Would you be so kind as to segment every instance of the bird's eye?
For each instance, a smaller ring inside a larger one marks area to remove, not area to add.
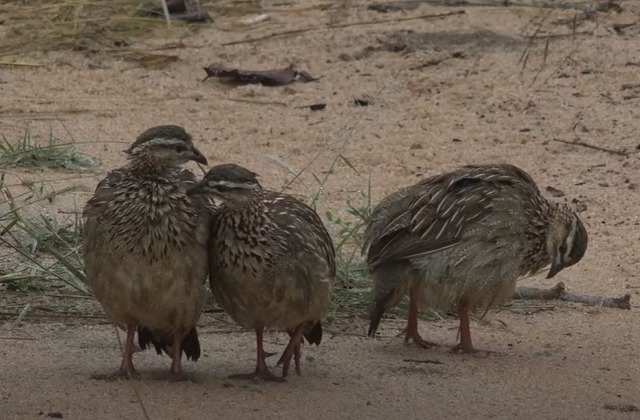
[[[233,189],[229,187],[224,185],[219,185],[217,186],[216,187],[217,191],[222,192],[228,192],[232,190]]]
[[[186,151],[187,150],[186,146],[180,145],[179,145],[175,147],[175,149],[178,153],[182,153]]]

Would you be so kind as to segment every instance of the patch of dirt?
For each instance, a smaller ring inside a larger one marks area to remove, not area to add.
[[[437,52],[449,50],[470,50],[477,53],[489,52],[512,51],[523,46],[524,42],[522,39],[504,35],[488,30],[479,30],[470,32],[448,31],[418,33],[411,31],[402,31],[391,32],[380,38],[380,41],[384,49],[389,51],[407,53],[429,50]]]
[[[3,66],[0,75],[0,134],[15,142],[29,126],[36,139],[46,142],[50,131],[103,163],[97,171],[81,173],[7,169],[5,182],[20,193],[23,180],[41,186],[46,193],[75,185],[78,189],[43,201],[41,208],[59,217],[82,208],[105,171],[124,162],[123,150],[146,127],[171,123],[184,125],[211,163],[236,162],[260,174],[263,185],[278,190],[306,168],[288,190],[308,198],[318,191],[318,179],[327,179],[318,204],[319,213],[347,217],[346,202],[365,203],[360,193],[371,187],[374,201],[419,179],[466,163],[511,162],[528,171],[543,190],[564,192],[556,198],[578,205],[590,236],[586,258],[557,276],[572,292],[615,297],[631,292],[631,311],[544,302],[545,309],[491,313],[488,322],[473,322],[472,330],[477,348],[495,351],[486,357],[451,354],[447,351],[456,341],[457,321],[420,322],[422,336],[445,345],[437,350],[405,347],[397,335],[404,326],[404,319],[383,319],[380,340],[365,339],[367,319],[338,320],[319,348],[304,346],[302,376],[293,375],[286,384],[256,384],[230,381],[226,376],[254,368],[254,338],[216,314],[205,314],[201,324],[204,357],[196,363],[184,363],[197,382],[165,383],[151,378],[169,367],[169,360],[148,350],[134,356],[144,381],[107,383],[88,379],[92,374],[109,372],[119,365],[119,347],[113,328],[85,303],[57,302],[56,298],[0,292],[3,315],[34,298],[38,304],[87,311],[93,318],[29,316],[21,324],[7,314],[0,328],[0,418],[25,419],[60,413],[66,418],[144,418],[136,391],[152,419],[217,417],[225,418],[556,418],[630,418],[639,404],[640,383],[638,295],[640,291],[640,198],[637,187],[640,178],[639,101],[635,91],[640,63],[637,31],[613,26],[635,22],[639,11],[633,1],[621,2],[623,11],[597,13],[598,19],[582,21],[576,34],[566,25],[543,24],[536,42],[527,42],[549,10],[511,7],[466,7],[466,13],[431,20],[418,16],[450,12],[453,8],[429,6],[383,14],[349,3],[328,8],[318,1],[297,1],[288,6],[269,6],[270,20],[241,29],[234,23],[243,16],[231,13],[216,16],[213,24],[183,39],[130,40],[139,50],[179,57],[157,68],[107,56],[58,51],[29,57],[34,66]],[[204,79],[203,68],[214,63],[250,69],[302,68],[320,80],[278,87],[256,85],[234,86]],[[393,33],[407,48],[380,50],[354,60],[367,46],[376,50]],[[268,350],[281,352],[285,344],[285,334],[269,334]],[[225,44],[305,28],[317,28],[254,42]],[[551,287],[543,275],[523,280],[522,285]],[[573,19],[572,10],[555,10],[553,19]],[[354,97],[368,97],[368,106],[354,106]],[[327,103],[323,110],[311,111],[308,104]],[[442,365],[403,360],[438,360]]]

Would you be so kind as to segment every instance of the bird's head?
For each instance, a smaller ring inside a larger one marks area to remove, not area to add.
[[[586,251],[588,242],[588,236],[585,227],[577,215],[570,207],[565,204],[557,204],[550,222],[550,227],[547,235],[546,242],[547,251],[551,261],[551,268],[546,278],[552,278],[563,269],[579,262],[583,257]]]
[[[125,151],[131,160],[138,160],[142,159],[152,162],[156,165],[161,166],[180,166],[190,161],[194,161],[206,165],[208,161],[204,156],[193,144],[191,136],[184,128],[174,125],[162,125],[150,128],[139,135],[135,142]]]
[[[201,181],[200,181],[186,193],[190,195],[201,194],[210,198],[224,202],[228,206],[235,207],[251,201],[262,188],[257,179],[257,174],[235,164],[222,164],[211,168]]]

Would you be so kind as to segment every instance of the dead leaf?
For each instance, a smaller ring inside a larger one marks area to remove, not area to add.
[[[213,64],[204,68],[207,75],[206,80],[211,77],[219,78],[231,83],[240,84],[261,84],[267,86],[280,86],[287,85],[297,80],[308,82],[316,80],[306,72],[295,70],[292,65],[283,69],[273,70],[244,70],[225,66],[221,64]]]
[[[546,189],[553,197],[561,197],[565,196],[565,193],[562,191],[551,186],[547,186]]]

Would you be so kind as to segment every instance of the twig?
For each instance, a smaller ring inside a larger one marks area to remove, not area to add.
[[[405,17],[392,19],[380,20],[364,21],[332,25],[311,27],[274,33],[261,37],[251,38],[243,40],[227,42],[222,44],[224,46],[236,45],[240,44],[256,42],[260,42],[272,39],[293,35],[298,35],[303,33],[310,32],[342,28],[354,26],[359,26],[380,24],[392,22],[396,22],[426,19],[434,19],[463,14],[467,13],[463,10],[439,14],[428,14],[412,17]]]
[[[260,105],[274,105],[286,107],[288,105],[287,104],[283,102],[271,101],[263,101],[244,99],[224,97],[223,97],[219,99],[222,99],[235,102],[237,102],[246,103]]]
[[[574,47],[560,62],[548,75],[542,82],[542,85],[545,85],[552,77],[558,73],[566,61],[571,60],[574,55],[578,52],[580,48],[587,38],[586,37],[581,39],[576,42]],[[594,34],[598,29],[608,21],[612,14],[612,7],[602,19],[596,19],[594,28],[590,31]],[[608,2],[603,4],[613,7],[614,3]],[[576,25],[575,23],[572,32],[575,32]],[[531,83],[530,87],[534,85]]]
[[[348,332],[345,330],[336,330],[326,329],[327,333],[332,335],[331,336],[332,338],[336,336],[342,335],[349,336],[365,338],[367,337],[367,335],[361,332],[358,333],[354,332]]]
[[[167,26],[170,30],[171,26],[171,21],[170,14],[166,0],[161,0],[161,3],[164,15],[166,20]]]
[[[32,317],[41,318],[66,318],[89,319],[93,319],[104,320],[108,318],[104,315],[91,315],[79,313],[65,313],[43,314],[38,314],[32,312],[25,317],[30,318],[34,318]],[[13,312],[0,312],[0,316],[5,316],[14,317],[20,314],[19,313]]]
[[[16,324],[17,323],[23,322],[22,321],[28,313],[29,309],[30,309],[31,305],[27,303],[24,307],[20,312],[16,320]]]
[[[92,296],[81,295],[67,294],[48,294],[44,293],[46,294],[39,294],[40,297],[47,297],[65,299],[77,299],[92,300],[95,298]]]
[[[584,147],[608,153],[627,157],[629,156],[629,152],[622,150],[618,150],[605,148],[598,146],[593,145],[580,141],[568,141],[554,138],[552,141],[571,145]]]
[[[543,289],[532,287],[521,287],[517,288],[513,296],[514,300],[520,299],[525,300],[560,300],[568,302],[581,303],[592,306],[600,306],[623,309],[631,309],[630,299],[632,295],[626,294],[620,298],[614,298],[586,295],[573,294],[566,291],[566,285],[560,281],[557,285],[549,289]]]
[[[622,85],[620,90],[622,91],[631,89],[635,89],[640,88],[640,83],[627,83],[629,84],[624,84]]]
[[[0,340],[24,340],[35,341],[39,339],[32,337],[27,337],[9,336],[0,336]]]
[[[30,63],[18,62],[8,62],[0,61],[0,67],[12,67],[10,66],[19,67],[44,67],[47,65],[41,64]]]
[[[422,363],[429,364],[444,364],[444,363],[438,360],[433,360],[427,359],[423,360],[419,359],[403,359],[404,362]]]
[[[606,2],[585,2],[575,3],[561,2],[557,3],[553,1],[533,0],[527,1],[519,0],[402,0],[398,1],[393,1],[373,3],[378,5],[385,6],[408,4],[428,4],[433,6],[458,7],[519,7],[542,8],[573,10],[588,12],[606,7],[616,7],[614,6],[608,6]],[[357,8],[358,7],[368,7],[372,3],[356,3],[345,6],[341,1],[340,3],[325,4],[321,6],[325,10],[333,6]]]

